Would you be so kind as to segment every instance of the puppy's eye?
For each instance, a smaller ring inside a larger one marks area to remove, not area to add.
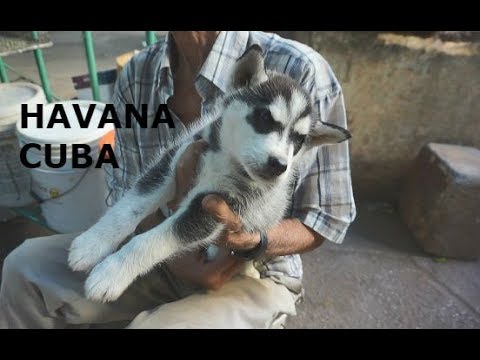
[[[259,117],[262,122],[268,122],[272,121],[272,117],[271,113],[269,109],[261,109],[259,112]]]

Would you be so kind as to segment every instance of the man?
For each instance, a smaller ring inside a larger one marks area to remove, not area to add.
[[[68,247],[77,234],[71,234],[28,240],[9,255],[5,261],[0,298],[0,327],[50,328],[59,327],[86,327],[99,324],[125,326],[133,328],[274,328],[282,326],[287,315],[295,315],[295,302],[302,294],[302,269],[299,254],[317,248],[326,239],[340,244],[356,213],[352,194],[347,142],[311,150],[310,157],[297,182],[292,203],[291,216],[267,232],[268,244],[264,254],[270,260],[253,262],[262,279],[238,274],[244,261],[231,254],[231,250],[252,250],[261,242],[258,234],[246,234],[221,198],[210,195],[203,202],[204,207],[229,227],[213,261],[204,251],[191,253],[164,264],[137,281],[115,302],[102,304],[87,300],[83,294],[84,273],[71,271],[67,265]],[[117,201],[161,146],[182,133],[197,118],[212,107],[217,97],[226,91],[228,78],[236,61],[251,44],[258,44],[264,51],[266,68],[286,73],[307,89],[323,121],[346,127],[345,110],[341,88],[330,67],[320,55],[305,45],[283,39],[276,35],[258,32],[170,32],[166,39],[142,51],[129,62],[117,82],[113,101],[121,118],[126,102],[136,105],[148,104],[151,114],[161,103],[167,103],[174,119],[175,128],[171,129],[166,125],[155,129],[138,127],[117,129],[116,152],[120,167],[114,171],[109,181],[112,201]],[[188,148],[177,171],[177,194],[171,210],[187,191],[195,162],[205,145],[200,141]],[[158,212],[138,227],[138,233],[162,221]]]

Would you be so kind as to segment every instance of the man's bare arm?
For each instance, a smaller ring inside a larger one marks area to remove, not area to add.
[[[269,243],[266,252],[266,256],[276,256],[307,252],[312,250],[321,245],[325,241],[323,237],[297,219],[285,219],[267,232]],[[219,222],[224,223],[230,231],[227,231],[223,240],[223,244],[227,247],[233,249],[245,250],[254,248],[260,241],[260,233],[253,234],[242,231],[241,222],[238,218],[229,208],[225,201],[220,197],[216,195],[209,195],[204,198],[203,204],[204,208],[215,216]]]

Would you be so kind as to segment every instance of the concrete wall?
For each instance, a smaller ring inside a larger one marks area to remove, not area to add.
[[[396,200],[403,186],[405,176],[422,146],[429,142],[448,143],[480,147],[480,53],[478,44],[464,43],[446,43],[439,40],[392,34],[357,32],[296,32],[288,34],[282,34],[306,43],[321,53],[332,66],[344,90],[349,124],[353,136],[351,143],[352,177],[356,196],[382,200]]]

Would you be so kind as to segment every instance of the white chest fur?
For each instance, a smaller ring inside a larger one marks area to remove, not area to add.
[[[198,182],[183,202],[186,205],[200,193],[218,192],[225,193],[234,198],[242,198],[242,210],[239,214],[247,231],[257,231],[260,229],[266,229],[277,223],[282,219],[289,204],[291,196],[289,193],[289,172],[277,179],[274,185],[267,186],[253,181],[243,183],[242,189],[238,189],[238,184],[231,180],[241,178],[237,168],[229,155],[221,151],[219,152],[207,152],[199,164],[201,170],[198,176]]]

